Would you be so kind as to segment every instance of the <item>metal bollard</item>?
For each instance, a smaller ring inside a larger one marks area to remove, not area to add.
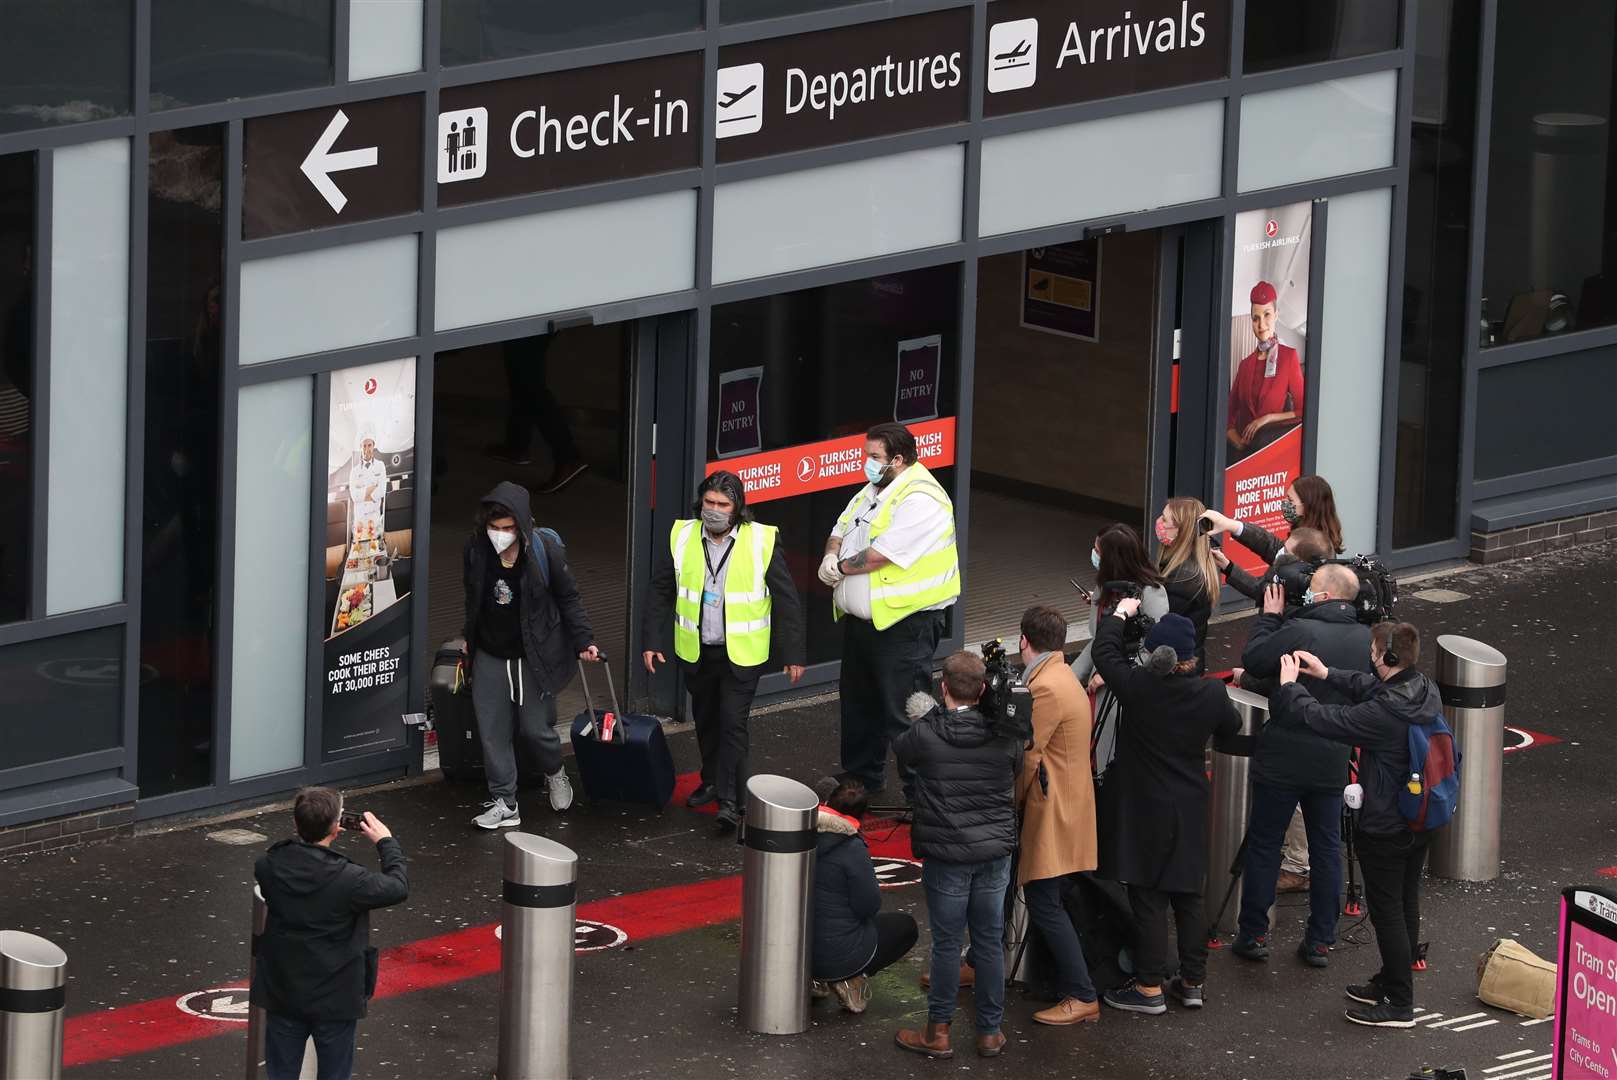
[[[1498,879],[1502,799],[1502,765],[1507,660],[1503,654],[1485,644],[1462,636],[1444,635],[1437,638],[1436,674],[1446,719],[1454,732],[1456,748],[1461,753],[1459,802],[1453,821],[1433,838],[1430,855],[1433,875],[1459,880],[1484,881]]]
[[[1214,742],[1207,842],[1208,866],[1204,901],[1209,920],[1209,936],[1235,932],[1240,904],[1241,867],[1237,863],[1242,856],[1250,807],[1250,767],[1256,739],[1269,715],[1268,701],[1263,696],[1228,685],[1227,693],[1241,719],[1240,733]]]
[[[0,1080],[58,1080],[62,1070],[67,956],[59,947],[43,937],[21,931],[0,931]]]
[[[810,1027],[809,914],[813,884],[816,815],[819,801],[812,789],[786,777],[759,774],[748,781],[743,842],[742,913],[739,1000],[740,1023],[749,1031],[766,1034],[797,1034]]]
[[[500,1080],[559,1080],[570,1075],[570,1029],[573,994],[575,951],[577,855],[569,848],[537,835],[518,832],[506,834],[501,935],[500,1018],[497,1076]]]

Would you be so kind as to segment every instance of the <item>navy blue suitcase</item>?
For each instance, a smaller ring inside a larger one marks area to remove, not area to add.
[[[616,726],[611,742],[601,741],[601,720],[607,713],[594,707],[588,687],[584,661],[579,664],[581,683],[587,706],[571,723],[571,741],[584,792],[590,800],[640,803],[663,809],[672,798],[675,782],[673,759],[660,723],[654,716],[621,713],[606,658],[602,655]]]

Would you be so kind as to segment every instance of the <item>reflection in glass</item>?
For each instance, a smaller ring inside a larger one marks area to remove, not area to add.
[[[702,25],[702,0],[595,0],[589,3],[536,3],[531,0],[443,0],[441,57],[446,66],[522,56],[601,43],[629,40],[696,29]]]
[[[131,40],[134,4],[127,0],[0,0],[0,123],[0,133],[110,118],[128,114],[131,103]]]
[[[863,435],[873,424],[895,419],[900,343],[940,335],[935,413],[942,418],[956,415],[959,344],[959,266],[950,265],[727,304],[714,308],[708,403],[707,459],[717,460],[721,450],[717,423],[721,384],[759,376],[757,448],[766,451],[834,438]],[[779,527],[794,581],[806,607],[809,664],[838,659],[842,637],[832,618],[829,590],[815,576],[826,539],[861,479],[855,475],[848,486],[782,499],[748,502],[759,521]],[[953,493],[955,468],[933,470],[942,484]]]
[[[0,624],[26,618],[30,575],[32,439],[32,393],[34,350],[34,266],[36,161],[33,153],[0,157]]]
[[[152,0],[151,29],[151,107],[156,110],[243,98],[331,84],[334,77],[333,0]]]
[[[218,568],[219,414],[222,348],[221,309],[223,126],[209,126],[154,134],[150,137],[145,455],[141,628],[141,657],[149,677],[142,680],[138,778],[143,798],[193,788],[209,783],[213,724],[213,641],[216,631],[215,582]]]
[[[4,687],[6,707],[0,710],[0,745],[5,747],[5,768],[28,766],[58,759],[118,747],[121,743],[123,626],[112,626],[0,647],[0,687]]]
[[[1433,0],[1417,10],[1405,263],[1392,528],[1393,547],[1402,548],[1451,539],[1455,536],[1459,473],[1463,362],[1469,333],[1466,311],[1480,19],[1475,5],[1453,0]]]
[[[721,22],[728,23],[756,20],[781,16],[814,12],[858,2],[858,0],[720,0]]]
[[[1401,0],[1252,0],[1247,0],[1244,48],[1244,71],[1251,72],[1268,71],[1392,50],[1398,45],[1401,10]],[[1447,7],[1445,0],[1439,0],[1437,7]]]
[[[1617,46],[1617,6],[1609,0],[1558,0],[1553,4],[1500,0],[1498,14],[1484,260],[1485,344],[1499,344],[1617,323],[1617,127],[1617,84],[1612,75]]]

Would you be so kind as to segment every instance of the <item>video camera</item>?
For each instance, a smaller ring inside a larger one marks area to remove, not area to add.
[[[1346,566],[1354,572],[1359,582],[1359,592],[1353,603],[1358,621],[1365,626],[1392,619],[1397,597],[1397,583],[1390,570],[1376,558],[1360,554],[1353,557],[1330,560],[1317,565],[1301,560],[1293,560],[1277,565],[1265,580],[1264,584],[1277,583],[1283,587],[1287,609],[1303,607],[1305,593],[1310,587],[1313,574],[1320,566],[1332,564]]]
[[[1143,588],[1139,583],[1128,581],[1112,581],[1104,583],[1097,591],[1097,619],[1105,619],[1113,615],[1119,602],[1128,598],[1139,599],[1143,597]],[[1156,620],[1141,610],[1124,619],[1123,641],[1125,656],[1133,657],[1143,648],[1145,637]]]
[[[1032,695],[1030,690],[1020,683],[1018,674],[1013,670],[1001,638],[982,643],[981,650],[985,668],[985,683],[979,709],[997,735],[1015,738],[1022,744],[1032,739]]]

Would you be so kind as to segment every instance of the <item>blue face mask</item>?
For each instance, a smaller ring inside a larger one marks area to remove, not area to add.
[[[867,457],[864,462],[864,476],[869,484],[878,484],[887,467],[886,463],[879,462]]]
[[[1328,598],[1326,593],[1317,593],[1310,589],[1305,591],[1302,598],[1305,606],[1320,602]]]
[[[1098,571],[1101,563],[1099,552],[1096,550],[1092,549],[1091,556],[1091,560],[1093,568]]]

